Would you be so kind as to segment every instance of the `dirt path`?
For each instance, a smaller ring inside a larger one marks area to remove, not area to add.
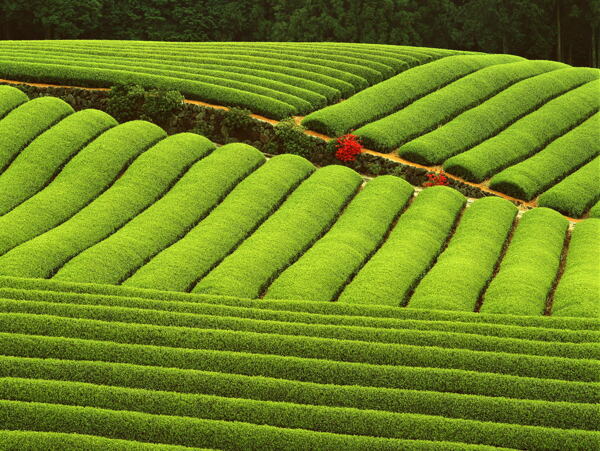
[[[476,188],[484,192],[518,203],[518,206],[523,210],[530,208],[537,207],[537,197],[529,202],[509,196],[503,193],[490,189],[488,185],[489,179],[481,183],[474,183],[445,172],[446,178],[451,179]],[[370,149],[363,149],[363,152],[368,154],[373,155],[410,166],[424,169],[431,172],[442,172],[442,166],[429,166],[423,165],[406,160],[393,153],[384,154]],[[63,85],[40,83],[24,82],[13,80],[0,79],[1,83],[19,84],[37,87],[41,87],[79,89],[94,91],[108,91],[110,88],[89,88],[78,86]],[[230,108],[225,106],[213,104],[201,101],[184,99],[184,103],[228,111]],[[305,134],[327,141],[335,138],[310,130],[304,130]],[[252,113],[250,116],[255,119],[274,125],[280,122],[276,120]],[[305,116],[294,116],[293,119],[299,126]],[[583,220],[565,216],[570,222],[579,222]]]

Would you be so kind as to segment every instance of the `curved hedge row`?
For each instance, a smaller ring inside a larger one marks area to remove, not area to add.
[[[332,136],[339,136],[357,127],[379,119],[395,112],[411,102],[437,89],[462,77],[485,67],[524,60],[520,57],[507,55],[459,55],[452,56],[413,68],[362,91],[342,102],[310,114],[303,119],[302,124],[311,129]]]
[[[60,224],[69,218],[107,189],[133,160],[147,149],[166,136],[166,132],[155,125],[141,121],[132,121],[115,127],[105,132],[79,152],[62,170],[52,182],[44,189],[28,199],[13,210],[0,217],[0,256],[22,243]]]
[[[331,165],[318,170],[299,186],[272,216],[267,219],[256,231],[193,288],[193,292],[256,298],[289,263],[297,258],[325,232],[331,227],[342,209],[353,198],[363,179],[354,171],[343,166]]]
[[[474,182],[480,182],[499,171],[511,165],[518,163],[540,151],[552,141],[576,127],[598,112],[599,105],[596,94],[600,88],[600,80],[595,80],[575,89],[564,95],[550,101],[534,112],[519,120],[498,134],[467,151],[448,159],[443,148],[438,153],[435,163],[444,161],[443,167],[446,171]]]
[[[441,253],[432,269],[426,274],[417,286],[409,302],[409,306],[415,308],[473,311],[481,294],[492,277],[494,269],[499,261],[503,247],[512,227],[518,209],[507,200],[496,197],[486,197],[475,201],[467,208],[445,250]]]
[[[403,145],[399,150],[400,155],[420,155],[424,160],[431,161],[438,159],[438,152],[443,151],[446,158],[459,154],[494,136],[515,121],[527,114],[531,113],[545,103],[558,96],[600,77],[600,73],[597,69],[585,68],[566,68],[548,72],[516,83],[479,105],[464,112],[442,126]]]
[[[452,226],[467,200],[461,194],[447,187],[431,187],[421,192],[413,201],[407,210],[400,217],[385,242],[344,289],[338,298],[339,302],[357,304],[379,304],[399,306],[405,302],[410,291],[420,278],[431,266],[451,232]]]
[[[597,157],[540,195],[538,199],[538,205],[554,209],[568,216],[575,217],[580,217],[593,205],[600,200],[600,157]]]
[[[304,159],[293,155],[279,155],[270,159],[260,168],[246,178],[204,219],[181,239],[158,254],[122,283],[123,285],[167,290],[188,291],[257,228],[263,221],[267,219],[304,179],[314,171],[314,166]]]
[[[516,229],[501,265],[498,273],[491,282],[484,296],[481,312],[526,315],[539,315],[544,313],[550,291],[557,276],[564,243],[569,223],[564,217],[555,211],[543,208],[536,208],[523,214]]]
[[[400,178],[389,176],[381,176],[371,181],[350,203],[330,230],[294,263],[275,279],[266,291],[265,298],[296,299],[324,301],[331,301],[341,292],[348,281],[360,268],[383,240],[394,219],[399,215],[413,193],[413,187]]]
[[[11,164],[2,174],[0,178],[0,216],[5,214],[41,190],[61,169],[69,160],[88,144],[110,128],[114,127],[118,122],[102,111],[87,109],[70,115],[38,136],[20,152]]]
[[[401,110],[361,127],[355,132],[368,148],[387,153],[416,137],[426,133],[447,122],[462,112],[477,105],[517,82],[547,72],[567,67],[562,63],[547,61],[523,61],[515,63],[499,64],[484,68],[463,77],[415,101]],[[436,164],[441,161],[414,160],[419,163]],[[401,153],[402,156],[415,160],[417,155]]]
[[[3,85],[0,88],[0,119],[1,119],[12,110],[17,107],[23,104],[29,100],[26,94],[18,89],[11,86]]]
[[[196,161],[215,149],[215,145],[207,139],[194,134],[189,133],[169,136],[139,156],[113,185],[72,217],[56,227],[18,246],[0,257],[0,274],[32,277],[49,278],[69,260],[87,248],[105,239],[168,192],[171,187],[175,184]]]
[[[143,211],[99,243],[78,254],[61,267],[53,277],[58,280],[116,284],[125,279],[146,262],[163,249],[173,243],[200,221],[217,205],[221,202],[236,185],[265,161],[264,154],[247,145],[237,143],[223,146],[214,151],[208,156],[195,163],[163,196],[150,205]],[[197,137],[205,151],[211,149],[215,146],[204,138]]]

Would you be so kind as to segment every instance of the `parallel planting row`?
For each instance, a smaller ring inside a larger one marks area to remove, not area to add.
[[[29,101],[16,88],[2,87],[0,105],[7,112],[0,122],[0,206],[0,275],[147,288],[250,298],[332,301],[347,304],[373,304],[419,308],[531,315],[598,316],[599,279],[600,219],[590,218],[568,230],[568,221],[557,212],[540,207],[518,217],[515,205],[498,197],[481,198],[468,205],[465,196],[448,187],[431,187],[414,196],[413,187],[399,177],[381,176],[365,184],[361,176],[347,167],[334,165],[318,169],[301,157],[283,154],[267,160],[258,150],[243,144],[229,144],[218,148],[204,137],[186,132],[166,137],[164,131],[148,122],[134,121],[118,125],[108,115],[90,109],[74,113],[63,101],[48,97]]]
[[[254,300],[103,285],[69,283],[49,280],[0,277],[0,439],[5,446],[21,448],[152,449],[327,449],[422,450],[517,449],[596,449],[600,444],[599,324],[598,319],[518,316],[433,311],[309,301]],[[536,227],[538,218],[528,221],[526,234]]]
[[[346,100],[310,114],[303,121],[303,125],[335,137],[354,129],[366,147],[383,152],[395,152],[407,160],[426,165],[442,165],[447,172],[473,182],[489,181],[491,189],[528,201],[537,199],[538,205],[549,207],[569,216],[580,217],[591,209],[590,215],[596,216],[599,207],[591,208],[600,201],[599,165],[600,145],[599,107],[600,103],[600,70],[588,68],[574,68],[561,63],[546,61],[529,61],[510,55],[455,55],[413,68],[358,93]]]
[[[188,98],[230,106],[240,106],[276,119],[310,112],[350,96],[356,92],[415,66],[458,53],[447,50],[401,46],[325,43],[190,43],[118,41],[71,41],[0,41],[0,78],[105,87],[120,83],[134,83],[148,87],[180,90]]]

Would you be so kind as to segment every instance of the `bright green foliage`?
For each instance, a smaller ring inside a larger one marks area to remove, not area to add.
[[[14,378],[2,378],[0,382],[0,396],[6,400],[23,401],[68,406],[86,406],[115,411],[135,412],[176,417],[189,419],[199,419],[237,421],[258,425],[268,425],[285,428],[361,436],[444,441],[450,439],[464,443],[483,443],[489,445],[508,446],[520,449],[529,449],[536,445],[550,448],[559,447],[566,441],[579,441],[579,445],[593,447],[600,439],[599,432],[510,425],[499,423],[492,424],[470,420],[454,419],[413,414],[401,414],[334,407],[303,405],[279,402],[275,403],[262,401],[202,395],[173,393],[116,387],[106,387],[83,383],[73,382],[33,380]],[[188,445],[213,446],[217,444],[203,441],[197,444],[189,441]]]
[[[327,325],[295,323],[286,318],[275,320],[265,320],[197,313],[169,312],[161,310],[123,307],[112,305],[93,305],[67,302],[74,300],[64,297],[54,299],[42,298],[42,301],[28,299],[0,299],[0,312],[12,313],[42,314],[72,318],[80,318],[127,323],[209,329],[225,331],[229,330],[295,336],[353,340],[374,343],[386,343],[419,346],[433,346],[443,348],[485,351],[579,359],[600,357],[600,348],[599,344],[583,343],[540,342],[530,339],[535,335],[529,334],[526,339],[480,335],[439,330],[407,330],[401,322],[399,329],[327,324]]]
[[[434,266],[420,282],[408,304],[413,308],[473,311],[482,292],[491,278],[512,225],[518,209],[507,200],[496,197],[486,197],[473,202],[463,215],[447,247],[438,258]]]
[[[595,428],[600,414],[594,404],[561,402],[549,403],[543,401],[428,391],[331,384],[320,384],[254,376],[115,363],[8,357],[0,356],[0,376],[7,377],[86,382],[93,384],[192,394],[200,394],[301,404],[374,410],[400,413],[407,412],[428,415],[442,415],[446,417],[538,426],[591,430]]]
[[[555,99],[550,101],[534,112],[519,120],[498,134],[467,151],[445,161],[443,166],[446,171],[464,178],[470,181],[480,182],[501,170],[526,159],[537,153],[552,141],[571,130],[596,113],[599,107],[597,93],[600,88],[600,79],[588,83]],[[442,151],[432,163],[439,163],[448,156]]]
[[[28,101],[28,96],[18,89],[11,86],[4,85],[0,85],[0,119],[2,118],[12,110],[17,107]]]
[[[577,224],[572,233],[565,265],[564,271],[554,294],[552,310],[553,315],[560,316],[600,317],[600,305],[598,301],[600,294],[600,244],[598,238],[600,234],[600,219],[591,218]]]
[[[389,176],[382,176],[373,180],[354,198],[329,232],[312,247],[295,263],[283,272],[267,290],[265,298],[296,299],[324,301],[333,300],[352,276],[375,250],[384,237],[394,220],[413,193],[413,187],[400,178]]]
[[[600,200],[600,157],[597,157],[540,195],[538,199],[538,205],[541,206],[552,208],[568,216],[577,218],[582,216],[592,205]]]
[[[596,113],[582,124],[553,141],[541,151],[524,161],[508,168],[497,174],[490,180],[490,188],[521,199],[530,200],[540,193],[593,159],[600,154],[600,113]]]
[[[9,449],[22,450],[49,449],[84,449],[87,451],[125,451],[129,450],[134,451],[157,451],[161,450],[170,451],[188,451],[192,448],[173,445],[158,444],[135,441],[116,439],[72,433],[48,432],[43,432],[27,430],[0,430],[0,442]]]
[[[22,150],[0,178],[0,215],[5,214],[42,189],[57,172],[79,151],[102,133],[118,123],[103,111],[88,109],[70,115],[34,139],[26,148]]]
[[[340,211],[355,193],[362,181],[361,177],[354,171],[342,166],[333,165],[319,169],[296,189],[277,211],[266,221],[228,257],[195,286],[193,292],[200,293],[221,294],[252,298],[256,298],[277,276],[283,270],[326,232],[336,219]]]
[[[590,209],[589,214],[589,216],[595,218],[600,218],[600,200]]]
[[[546,302],[553,283],[556,278],[568,226],[568,221],[560,214],[552,210],[544,208],[536,208],[525,213],[520,220],[497,274],[490,284],[484,296],[481,312],[490,313],[499,313],[521,315],[538,315],[543,314],[546,308]]]
[[[123,282],[124,285],[167,290],[187,291],[193,287],[198,279],[203,277],[261,224],[269,215],[273,213],[297,185],[314,171],[314,166],[304,159],[294,155],[280,155],[272,158],[260,168],[246,178],[203,220],[179,241],[162,251],[129,278]]]
[[[137,216],[104,240],[74,257],[59,270],[54,277],[59,280],[101,283],[118,283],[126,278],[156,254],[180,238],[211,211],[240,181],[264,162],[264,154],[246,144],[229,144],[218,149],[207,157],[194,164],[176,184],[162,197]],[[204,138],[200,143],[207,150],[214,147]]]
[[[399,154],[412,158],[420,158],[427,161],[437,160],[439,152],[444,152],[444,158],[456,155],[482,142],[498,133],[519,118],[532,112],[551,99],[583,84],[599,78],[600,73],[597,69],[585,68],[567,68],[548,72],[516,83],[479,105],[464,112],[442,126],[430,132],[416,138],[400,147]]]
[[[457,216],[467,200],[458,192],[446,187],[431,187],[421,192],[412,203],[406,212],[401,215],[394,228],[383,245],[358,273],[354,279],[347,285],[339,297],[339,302],[357,304],[380,304],[399,306],[403,303],[412,288],[427,271],[440,251],[450,233]]]
[[[69,105],[60,99],[52,97],[42,97],[27,102],[13,109],[5,117],[0,120],[0,174],[4,171],[22,150],[34,139],[57,122],[75,111]]]
[[[365,90],[338,104],[330,106],[306,116],[302,123],[305,127],[333,136],[338,136],[358,127],[386,116],[399,110],[411,102],[455,80],[485,67],[500,64],[519,61],[523,58],[507,55],[458,55],[444,58],[406,71]]]
[[[403,109],[362,127],[355,132],[367,147],[384,152],[389,152],[416,137],[428,132],[445,123],[462,112],[477,105],[510,86],[519,81],[543,73],[567,67],[561,63],[546,61],[523,61],[513,63],[495,65],[487,67],[465,76],[417,100]]]
[[[107,190],[67,221],[49,231],[26,242],[0,257],[0,274],[47,278],[70,259],[87,248],[101,241],[156,201],[170,189],[196,161],[214,149],[215,145],[207,139],[195,134],[187,133],[172,136],[163,140],[145,152],[135,160],[123,175]]]
[[[115,127],[107,131],[83,149],[70,161],[47,187],[33,196],[5,215],[0,217],[0,256],[20,244],[64,222],[108,188],[132,160],[167,135],[162,129],[150,123],[141,121],[133,121]]]
[[[122,286],[72,283],[41,279],[26,279],[0,276],[0,281],[4,287],[0,291],[0,298],[7,300],[32,301],[131,308],[136,310],[139,315],[148,316],[140,309],[207,315],[255,319],[259,320],[298,323],[392,329],[426,330],[464,333],[505,338],[518,338],[528,340],[573,343],[580,343],[600,341],[597,321],[584,318],[565,318],[493,315],[446,311],[425,311],[417,309],[362,305],[356,306],[348,304],[312,301],[257,300],[132,288]],[[20,308],[27,308],[24,302]]]

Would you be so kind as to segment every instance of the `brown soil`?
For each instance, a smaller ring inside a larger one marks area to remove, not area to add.
[[[490,189],[488,185],[489,180],[479,183],[473,183],[451,174],[445,173],[446,177],[474,187],[491,194],[518,203],[521,209],[526,209],[536,207],[537,205],[536,199],[528,202],[520,199],[514,198],[503,193]],[[393,152],[385,154],[368,149],[363,149],[363,152],[401,163],[405,165],[425,169],[431,172],[438,172],[442,171],[442,166],[426,166],[403,159]],[[110,88],[89,88],[77,86],[61,85],[40,83],[24,82],[12,80],[0,79],[0,82],[14,84],[22,84],[37,87],[71,88],[98,91],[108,91]],[[185,103],[197,105],[224,110],[229,110],[229,108],[221,105],[212,104],[200,101],[184,99]],[[304,130],[305,134],[319,138],[328,141],[335,138],[310,130]],[[255,114],[250,114],[252,118],[274,125],[278,124],[279,121]],[[299,125],[304,117],[302,116],[294,116],[293,119]],[[578,219],[565,216],[570,222],[579,222],[584,219]]]

